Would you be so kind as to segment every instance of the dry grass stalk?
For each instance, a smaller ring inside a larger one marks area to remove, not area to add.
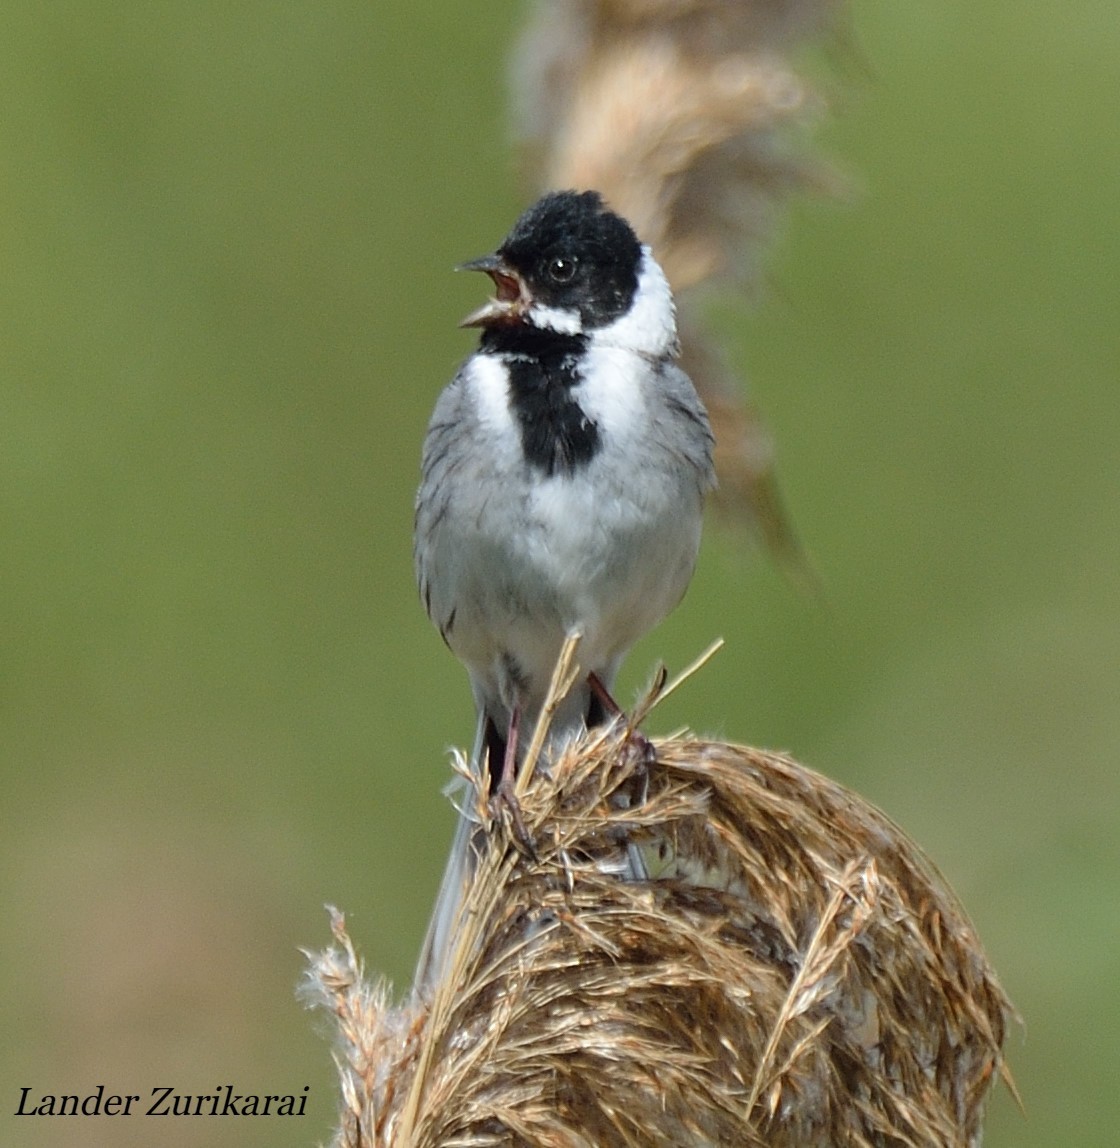
[[[777,556],[796,560],[798,551],[778,497],[770,437],[699,311],[705,287],[715,284],[742,290],[756,286],[762,257],[784,202],[794,190],[834,185],[834,180],[800,143],[821,103],[792,60],[795,52],[821,35],[842,7],[838,0],[552,0],[534,6],[534,15],[515,52],[515,103],[531,181],[537,188],[597,188],[633,225],[664,267],[681,306],[683,361],[709,408],[716,434],[720,506],[754,525]]]
[[[1002,1046],[1011,1010],[965,914],[935,869],[897,827],[860,797],[783,756],[684,737],[657,742],[657,764],[645,771],[622,728],[595,732],[533,775],[520,800],[538,855],[523,856],[506,824],[491,820],[447,971],[431,998],[391,1007],[385,987],[370,987],[339,916],[333,921],[337,946],[314,958],[308,979],[311,998],[334,1014],[343,1103],[335,1148],[525,1145],[588,1148],[593,1145],[960,1146],[979,1144],[983,1101],[1003,1067]],[[610,874],[610,861],[628,841],[642,844],[654,876],[647,882],[622,882]]]

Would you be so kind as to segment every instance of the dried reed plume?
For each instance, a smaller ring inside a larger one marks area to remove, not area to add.
[[[597,1146],[961,1146],[979,1144],[984,1100],[1004,1068],[1001,1049],[1011,1011],[969,921],[942,878],[903,832],[856,794],[780,755],[685,736],[656,741],[656,762],[648,769],[626,728],[618,723],[573,745],[521,787],[522,810],[537,853],[527,857],[504,821],[490,818],[485,800],[475,803],[487,832],[444,975],[429,997],[392,1006],[386,985],[369,983],[339,914],[332,914],[336,945],[311,959],[306,995],[333,1017],[342,1111],[334,1148],[520,1145],[578,1148]],[[628,844],[642,847],[653,874],[647,882],[611,877],[610,859]]]
[[[720,507],[755,527],[774,554],[800,565],[798,549],[778,497],[770,436],[701,316],[703,288],[715,285],[742,291],[756,285],[760,263],[784,201],[796,190],[835,184],[828,172],[800,143],[820,103],[794,64],[791,56],[823,33],[842,8],[838,0],[552,0],[534,5],[532,20],[514,53],[514,103],[530,181],[536,188],[596,188],[634,227],[663,265],[680,304],[683,362],[709,408],[716,436]]]

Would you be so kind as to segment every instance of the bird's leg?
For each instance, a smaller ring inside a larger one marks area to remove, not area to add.
[[[656,752],[651,741],[635,727],[627,723],[625,730],[624,752],[632,761],[632,770],[625,786],[620,786],[613,795],[612,805],[616,808],[629,808],[647,801],[650,769],[656,761]],[[626,718],[600,677],[592,670],[587,679],[591,694],[588,716],[588,725],[601,724],[608,719]],[[647,880],[650,873],[640,847],[623,827],[617,837],[621,852],[617,861],[619,874],[626,880]]]
[[[602,680],[596,672],[590,671],[587,677],[588,684],[591,690],[593,703],[598,703],[599,708],[605,716],[612,718],[622,716],[623,711],[613,698]],[[592,718],[593,724],[600,724]]]
[[[611,695],[602,680],[595,672],[591,670],[587,679],[592,694],[588,717],[590,725],[600,724],[608,718],[619,718],[625,716],[621,708]],[[656,751],[651,741],[637,729],[633,728],[627,732],[627,744],[635,752],[639,770],[646,770],[656,762]]]
[[[534,843],[525,825],[519,800],[515,791],[520,720],[520,707],[515,705],[511,711],[509,724],[500,766],[496,780],[491,776],[492,793],[491,804],[492,808],[504,806],[509,815],[514,836],[520,846],[531,856],[535,855]]]

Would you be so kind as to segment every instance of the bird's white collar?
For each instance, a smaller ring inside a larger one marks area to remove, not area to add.
[[[647,246],[643,245],[637,287],[630,309],[610,324],[590,333],[591,346],[621,348],[652,357],[660,357],[674,352],[677,345],[677,335],[673,297],[666,277]]]

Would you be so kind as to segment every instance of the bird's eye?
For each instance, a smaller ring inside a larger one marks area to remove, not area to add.
[[[571,281],[576,273],[577,261],[574,257],[566,256],[558,256],[551,259],[547,266],[547,272],[550,279],[557,283],[566,283]]]

